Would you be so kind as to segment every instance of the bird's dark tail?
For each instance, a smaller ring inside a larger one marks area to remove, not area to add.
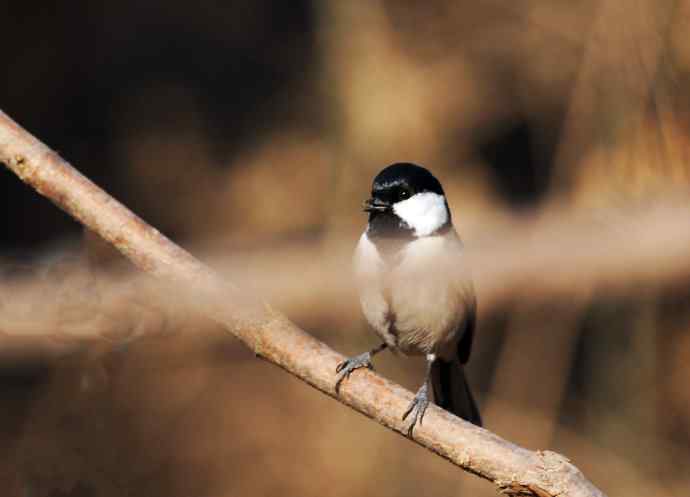
[[[433,390],[436,404],[454,414],[478,426],[482,426],[482,420],[476,403],[471,392],[465,376],[463,365],[457,359],[449,362],[439,358],[437,358],[432,365],[431,370],[431,382]]]

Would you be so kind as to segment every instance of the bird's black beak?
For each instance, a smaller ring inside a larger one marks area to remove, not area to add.
[[[366,212],[384,212],[390,209],[390,205],[386,202],[383,201],[376,198],[371,198],[363,201],[363,210]]]

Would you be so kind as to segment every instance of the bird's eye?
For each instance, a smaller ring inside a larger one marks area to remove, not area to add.
[[[401,199],[405,199],[409,198],[410,194],[411,193],[407,190],[401,190],[399,194],[399,195]]]

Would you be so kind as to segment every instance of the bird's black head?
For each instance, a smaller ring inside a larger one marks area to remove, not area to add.
[[[364,210],[369,213],[369,225],[368,232],[370,237],[412,238],[420,235],[420,226],[424,232],[427,226],[432,226],[433,230],[425,235],[450,226],[450,213],[447,206],[443,189],[440,183],[426,168],[410,163],[395,163],[384,168],[373,180],[371,198],[364,202]]]
[[[397,202],[405,200],[418,193],[429,192],[445,195],[440,183],[426,168],[410,163],[395,163],[384,168],[373,180],[371,198],[375,205],[384,206],[391,206]]]

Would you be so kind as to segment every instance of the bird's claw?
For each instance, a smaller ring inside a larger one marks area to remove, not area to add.
[[[423,423],[423,418],[429,404],[428,389],[426,382],[418,391],[402,417],[403,422],[411,413],[414,413],[409,427],[407,433],[409,437],[412,437],[414,427],[415,427],[418,420],[420,425]]]
[[[338,393],[342,382],[344,379],[349,378],[350,374],[357,369],[364,368],[373,369],[371,361],[371,354],[369,351],[345,360],[336,367],[336,373],[338,373],[335,388],[336,393]]]

